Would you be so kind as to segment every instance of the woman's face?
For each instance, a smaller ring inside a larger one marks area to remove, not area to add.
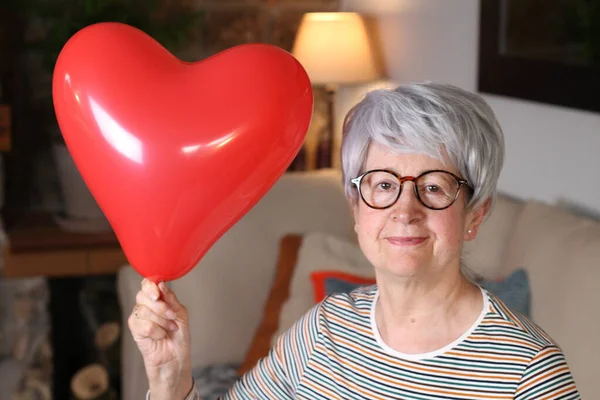
[[[474,238],[484,215],[484,206],[473,212],[467,212],[463,186],[457,200],[449,208],[442,210],[430,210],[420,203],[413,190],[414,182],[404,182],[399,200],[388,209],[371,209],[360,198],[354,206],[355,228],[360,245],[365,255],[374,266],[378,274],[400,277],[417,277],[432,274],[441,274],[454,268],[456,272],[460,267],[460,256],[463,242]],[[442,169],[460,176],[459,172],[454,168],[428,156],[416,154],[402,154],[392,153],[389,149],[373,144],[369,149],[365,171],[376,169],[385,169],[393,171],[401,176],[417,176],[427,170]]]

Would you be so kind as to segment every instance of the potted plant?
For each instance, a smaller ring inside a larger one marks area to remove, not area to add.
[[[11,0],[14,8],[27,20],[34,37],[27,41],[27,47],[30,53],[37,56],[41,72],[41,81],[37,85],[36,102],[41,105],[37,117],[43,120],[43,128],[51,144],[63,200],[63,212],[58,222],[67,229],[83,231],[93,229],[95,225],[101,229],[109,229],[104,216],[93,198],[75,166],[65,145],[55,117],[52,100],[52,74],[56,60],[62,48],[72,35],[84,27],[101,22],[122,22],[140,29],[151,36],[176,55],[190,45],[190,37],[198,31],[202,23],[203,12],[166,0]]]

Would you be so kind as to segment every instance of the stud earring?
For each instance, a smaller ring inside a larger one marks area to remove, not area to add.
[[[472,231],[470,228],[467,232],[469,233],[467,234],[471,234],[472,232]]]

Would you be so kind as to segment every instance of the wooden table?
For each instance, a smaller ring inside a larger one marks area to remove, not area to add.
[[[85,276],[116,273],[120,267],[127,264],[127,260],[113,232],[95,233],[77,233],[67,232],[59,228],[53,221],[51,216],[42,214],[36,214],[25,217],[13,226],[7,229],[9,244],[5,250],[3,274],[6,278],[17,278],[38,276],[53,277],[64,277]]]
[[[93,361],[85,350],[90,348],[90,337],[80,304],[86,279],[114,278],[120,267],[126,265],[127,261],[113,232],[87,234],[66,232],[58,227],[49,215],[33,214],[22,218],[7,229],[9,243],[5,248],[4,267],[1,271],[5,279],[41,276],[46,277],[50,293],[49,306],[51,329],[51,342],[53,350],[53,399],[71,399],[70,380],[79,369]]]

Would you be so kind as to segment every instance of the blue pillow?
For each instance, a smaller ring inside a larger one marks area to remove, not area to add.
[[[500,281],[480,280],[479,284],[484,288],[502,300],[511,310],[516,311],[529,318],[530,316],[531,299],[530,286],[528,276],[524,269],[517,269]]]
[[[499,298],[512,310],[518,312],[530,319],[531,296],[528,275],[524,269],[517,269],[504,279],[499,281],[487,280],[480,280],[478,283],[484,288]],[[349,293],[357,288],[368,285],[364,283],[358,283],[351,280],[337,277],[327,277],[324,281],[325,291],[325,295],[329,295],[335,293]]]
[[[315,303],[318,303],[329,295],[336,293],[349,293],[355,289],[364,286],[369,286],[376,283],[375,278],[357,275],[352,273],[348,273],[340,271],[330,270],[325,270],[323,271],[315,271],[310,274],[310,278],[313,284],[314,298]]]
[[[369,286],[369,284],[359,283],[353,282],[338,278],[330,277],[325,280],[325,291],[327,296],[334,293],[349,293],[358,288],[365,286]]]

